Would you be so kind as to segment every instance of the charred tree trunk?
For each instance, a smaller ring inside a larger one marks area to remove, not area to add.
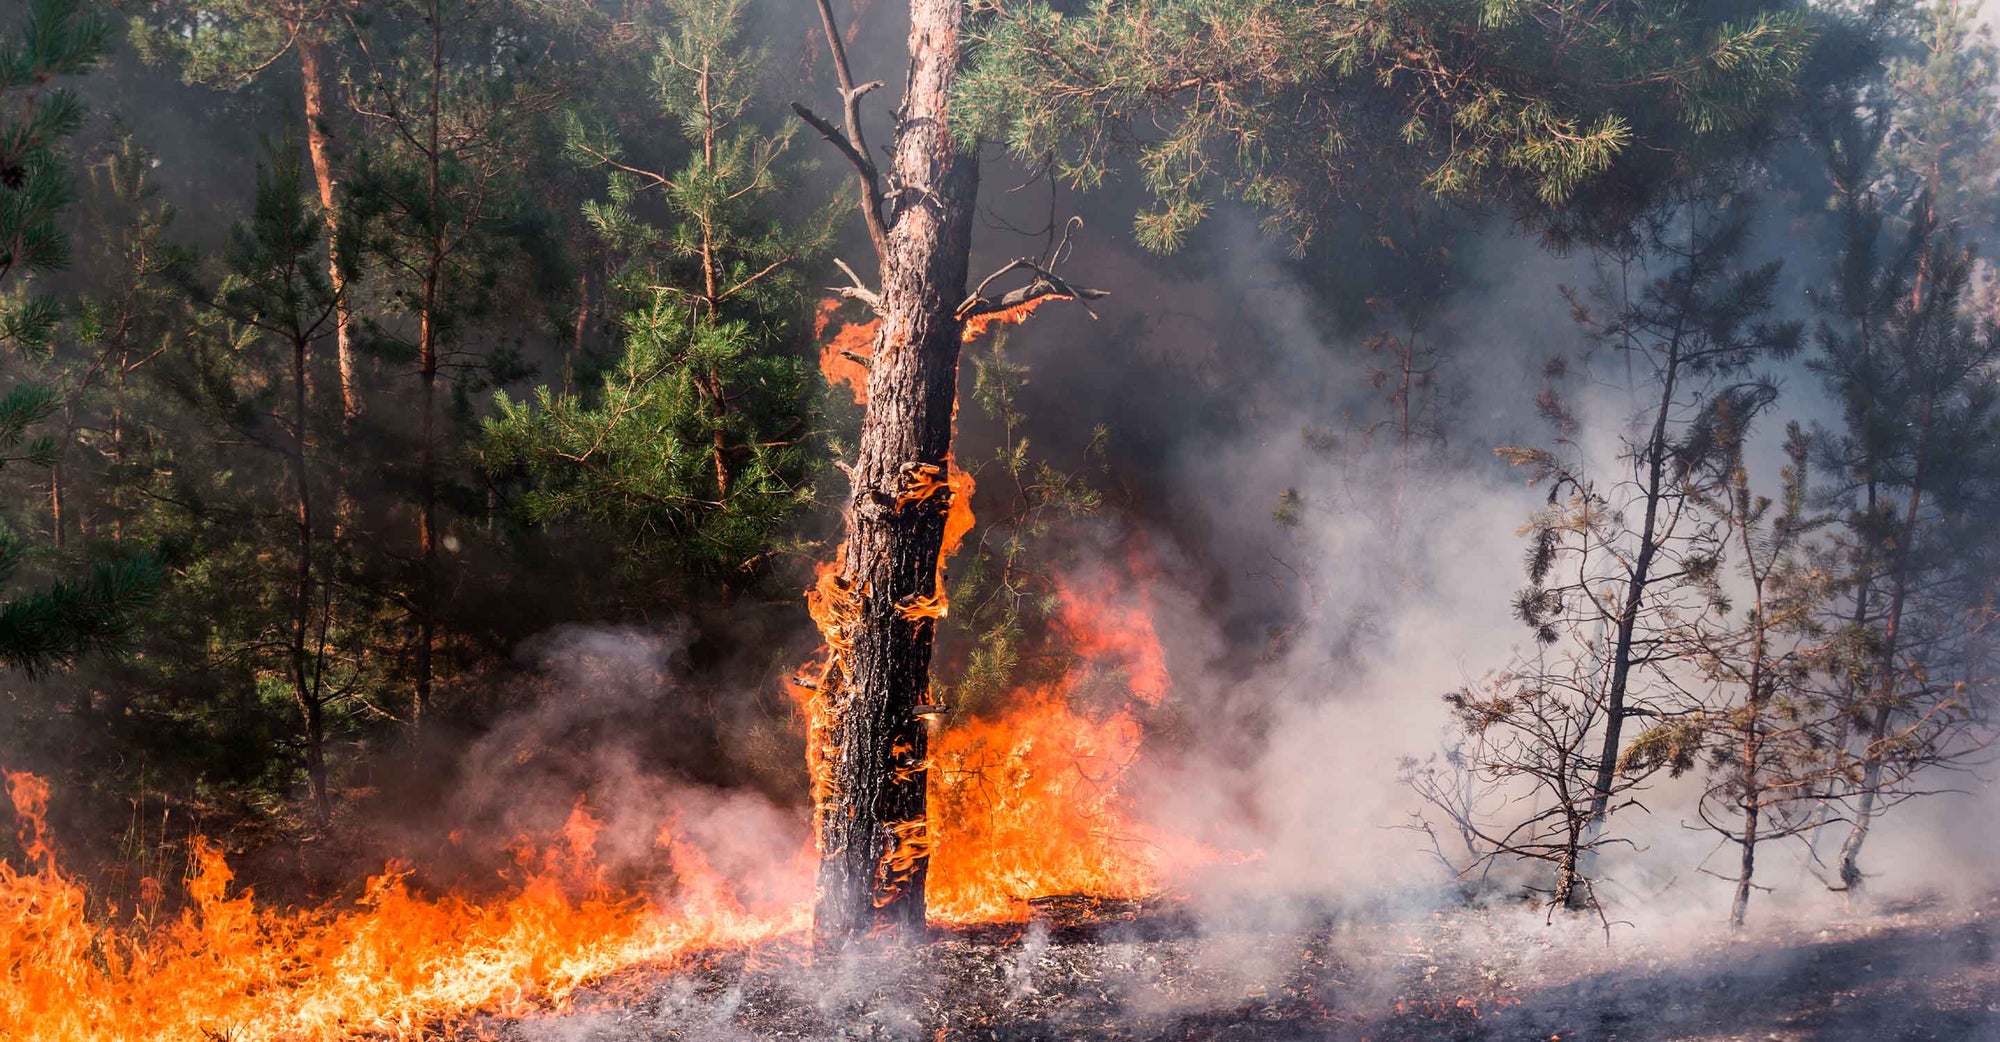
[[[1741,856],[1738,879],[1730,915],[1730,924],[1740,928],[1745,924],[1749,900],[1754,886],[1755,858],[1761,808],[1755,801],[1748,801],[1744,807],[1743,834],[1741,838]]]
[[[882,224],[880,323],[874,350],[837,583],[844,595],[853,640],[824,684],[818,841],[820,856],[814,930],[816,943],[828,948],[865,934],[920,931],[925,917],[927,732],[916,708],[926,700],[935,621],[907,609],[936,594],[948,493],[911,496],[923,475],[942,476],[950,454],[962,325],[956,309],[965,295],[977,177],[976,157],[954,143],[946,123],[947,99],[959,67],[963,0],[912,0],[909,74],[893,156],[898,207]]]
[[[1611,652],[1611,671],[1605,699],[1605,726],[1592,780],[1593,791],[1584,832],[1571,842],[1581,842],[1585,849],[1570,853],[1578,874],[1587,875],[1592,869],[1590,851],[1602,833],[1609,815],[1623,743],[1623,726],[1632,713],[1629,694],[1637,626],[1653,576],[1652,570],[1660,548],[1660,510],[1669,492],[1666,483],[1666,466],[1669,453],[1669,419],[1678,385],[1681,331],[1677,329],[1669,341],[1657,411],[1647,442],[1644,511],[1637,551],[1626,583]],[[1558,898],[1566,909],[1579,910],[1587,905],[1585,887],[1561,886]]]

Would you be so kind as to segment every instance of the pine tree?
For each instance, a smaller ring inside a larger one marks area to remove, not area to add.
[[[612,255],[627,258],[612,286],[632,305],[624,321],[624,350],[589,395],[544,386],[529,403],[500,394],[486,429],[489,466],[525,468],[537,482],[522,502],[532,521],[578,518],[609,523],[634,535],[629,551],[638,557],[679,559],[683,568],[725,575],[752,567],[812,497],[818,454],[808,403],[813,384],[802,360],[785,349],[804,311],[803,273],[831,241],[833,209],[800,215],[786,213],[781,201],[795,188],[784,170],[793,124],[767,131],[749,115],[765,51],[738,43],[741,0],[676,0],[652,63],[651,82],[660,111],[688,158],[677,171],[640,167],[618,138],[579,113],[569,117],[567,151],[585,169],[607,175],[608,195],[585,206],[588,223]]]
[[[324,827],[332,818],[333,803],[327,757],[330,706],[352,693],[338,685],[331,589],[323,542],[326,523],[320,487],[324,478],[317,414],[326,410],[313,400],[314,372],[322,343],[336,332],[340,300],[325,267],[325,222],[318,210],[306,202],[300,165],[288,147],[275,147],[260,170],[252,218],[233,229],[221,258],[223,273],[217,285],[196,288],[205,321],[194,343],[195,387],[213,422],[232,432],[234,441],[280,464],[244,468],[266,480],[248,490],[259,500],[245,504],[255,515],[278,523],[268,536],[289,545],[282,568],[248,563],[239,595],[268,605],[260,633],[251,634],[252,661],[269,664],[258,676],[280,676],[296,709],[313,822]]]
[[[1855,584],[1844,664],[1851,681],[1843,686],[1854,748],[1844,759],[1843,794],[1852,802],[1852,822],[1839,856],[1839,886],[1858,899],[1866,889],[1860,858],[1878,813],[1912,795],[1911,779],[1940,766],[1961,761],[1985,744],[1971,729],[1982,716],[1992,677],[1967,672],[1963,649],[1980,624],[1985,527],[1973,520],[1995,478],[1995,362],[2000,359],[2000,329],[1967,316],[1963,298],[1973,270],[1971,253],[1926,219],[1931,209],[1917,201],[1896,277],[1884,285],[1892,305],[1871,338],[1825,337],[1814,363],[1846,406],[1848,429],[1839,441],[1851,466],[1867,468],[1847,477],[1840,502],[1852,518],[1848,526],[1867,570]]]
[[[184,310],[180,285],[191,253],[171,240],[174,209],[160,199],[155,157],[127,135],[88,166],[89,184],[77,216],[95,230],[79,264],[93,290],[83,295],[62,331],[61,345],[33,367],[33,378],[57,390],[62,402],[49,485],[49,524],[54,544],[61,549],[75,537],[106,537],[114,544],[121,540],[122,505],[129,506],[129,488],[119,487],[129,475],[120,472],[129,463],[127,436],[131,411],[147,395],[141,377],[164,353]]]
[[[334,137],[337,109],[327,101],[327,86],[342,64],[345,21],[357,5],[354,0],[175,0],[149,5],[145,15],[133,17],[130,36],[142,57],[152,60],[171,58],[179,62],[187,80],[227,89],[240,88],[295,58],[306,143],[330,243],[327,274],[342,302],[336,328],[339,387],[344,416],[351,420],[363,407],[344,280],[337,209],[340,179]]]
[[[1893,116],[1886,144],[1889,178],[1904,199],[1923,207],[1917,218],[1939,225],[1956,225],[1976,240],[1989,240],[2000,228],[2000,194],[1996,194],[1996,164],[2000,164],[2000,58],[1976,0],[1929,0],[1913,10],[1912,53],[1890,61],[1887,77]]]
[[[1729,416],[1718,426],[1720,478],[1697,505],[1718,521],[1734,567],[1714,573],[1707,582],[1711,613],[1686,620],[1668,636],[1710,687],[1687,714],[1650,722],[1627,760],[1661,757],[1676,774],[1688,766],[1688,749],[1703,751],[1710,780],[1696,806],[1697,819],[1737,848],[1739,855],[1729,921],[1742,927],[1756,882],[1758,852],[1774,842],[1810,831],[1830,770],[1826,753],[1836,729],[1828,699],[1813,681],[1825,658],[1827,628],[1822,614],[1830,593],[1830,576],[1814,561],[1812,538],[1830,519],[1812,513],[1808,503],[1809,441],[1797,423],[1788,428],[1780,499],[1753,493],[1745,456],[1751,428]]]
[[[819,0],[821,26],[839,88],[841,119],[838,125],[796,102],[793,110],[839,151],[855,172],[862,219],[878,263],[879,283],[868,287],[852,272],[843,296],[864,302],[877,316],[862,420],[838,559],[808,594],[808,604],[825,640],[826,659],[809,703],[808,756],[813,768],[819,865],[814,931],[816,943],[836,947],[873,932],[906,933],[923,929],[930,826],[926,784],[927,731],[918,709],[927,703],[937,619],[921,605],[940,603],[941,561],[952,483],[949,475],[961,345],[969,322],[1002,314],[1020,315],[1045,299],[1086,299],[1103,294],[1074,286],[1051,270],[1064,252],[1059,246],[1039,262],[1020,257],[966,291],[979,172],[977,153],[948,112],[962,68],[968,9],[960,0],[911,0],[908,74],[884,171],[866,139],[860,111],[863,97],[882,84],[855,82],[829,0]],[[1028,281],[993,298],[986,292],[1009,275]]]
[[[1833,192],[1841,251],[1826,286],[1813,297],[1820,314],[1813,367],[1841,408],[1841,424],[1815,435],[1838,528],[1823,567],[1839,577],[1825,665],[1827,696],[1838,708],[1809,839],[1815,853],[1827,825],[1844,816],[1849,822],[1833,885],[1858,900],[1867,883],[1858,859],[1878,814],[1912,795],[1911,777],[1960,762],[1990,741],[1975,727],[1993,679],[1982,653],[1989,598],[1981,591],[1989,541],[1970,523],[1993,461],[1979,442],[1990,421],[1988,377],[1980,371],[1985,337],[1964,299],[1972,279],[1971,255],[1957,247],[1947,211],[1980,220],[1983,141],[1978,129],[1993,120],[1992,86],[1967,73],[1991,66],[1990,46],[1960,8],[1946,4],[1917,11],[1921,58],[1894,62],[1881,98],[1837,97],[1812,124]]]
[[[1653,771],[1689,767],[1698,744],[1661,745],[1667,734],[1635,730],[1688,708],[1688,695],[1674,669],[1687,655],[1688,638],[1676,630],[1705,615],[1709,589],[1726,553],[1725,530],[1699,507],[1727,475],[1726,431],[1745,426],[1775,399],[1775,387],[1752,369],[1761,360],[1796,350],[1800,329],[1767,322],[1778,266],[1737,267],[1748,233],[1748,215],[1698,202],[1688,205],[1686,239],[1659,243],[1670,270],[1599,317],[1580,301],[1574,303],[1595,347],[1629,364],[1635,411],[1623,444],[1627,472],[1599,478],[1583,464],[1576,419],[1553,388],[1540,404],[1559,432],[1556,448],[1504,448],[1501,455],[1549,490],[1547,508],[1530,521],[1526,587],[1515,598],[1515,611],[1542,647],[1485,685],[1454,693],[1448,701],[1480,751],[1469,766],[1502,787],[1531,782],[1548,798],[1527,817],[1503,824],[1486,855],[1512,854],[1550,863],[1550,904],[1573,909],[1591,906],[1592,855],[1606,843],[1609,821]],[[1449,791],[1434,787],[1428,794],[1463,820],[1475,809],[1451,803]]]
[[[70,260],[70,244],[62,222],[75,197],[74,177],[64,151],[64,142],[80,128],[85,114],[80,102],[56,81],[88,70],[101,58],[108,36],[105,24],[73,0],[34,0],[17,36],[0,40],[0,186],[0,350],[25,358],[47,353],[64,309],[53,297],[30,295],[29,280],[37,273],[64,268]],[[157,562],[146,556],[97,563],[85,579],[63,581],[0,601],[0,665],[19,667],[33,675],[68,665],[84,653],[117,647],[133,633],[136,612],[154,595],[161,578]],[[63,407],[57,391],[46,386],[15,384],[0,399],[0,464],[10,461],[52,471],[59,459],[55,436],[30,433]],[[0,584],[14,578],[29,552],[29,543],[20,533],[0,519]]]
[[[448,587],[441,556],[451,507],[490,509],[446,472],[458,441],[476,436],[470,393],[519,375],[523,367],[514,347],[481,323],[510,292],[518,302],[546,296],[554,248],[523,179],[536,154],[519,146],[563,97],[528,50],[536,44],[533,19],[506,5],[471,5],[459,0],[387,0],[360,47],[371,56],[367,78],[350,92],[355,114],[366,131],[366,144],[355,154],[342,211],[361,247],[357,260],[388,300],[381,315],[365,325],[375,351],[415,362],[414,445],[403,458],[412,458],[414,560],[403,592],[413,663],[406,720],[413,740],[420,739],[437,679],[436,656]],[[446,417],[440,391],[453,392],[453,417]]]
[[[1002,140],[1014,155],[1085,189],[1101,184],[1129,156],[1153,202],[1135,220],[1138,238],[1153,249],[1174,250],[1213,209],[1218,194],[1254,204],[1301,245],[1336,199],[1375,192],[1383,155],[1398,156],[1402,182],[1445,197],[1510,199],[1560,236],[1613,235],[1656,200],[1655,188],[1764,141],[1809,57],[1810,27],[1802,8],[1785,4],[1637,4],[1582,13],[1563,3],[1391,2],[1363,4],[1282,4],[1256,0],[1170,0],[1074,5],[989,0],[975,5],[972,64],[957,91],[958,135]]]

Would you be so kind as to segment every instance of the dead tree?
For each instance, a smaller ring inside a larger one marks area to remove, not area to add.
[[[841,127],[794,103],[797,114],[837,148],[854,169],[861,189],[860,209],[879,263],[879,288],[855,283],[837,292],[871,306],[879,320],[871,354],[867,396],[839,557],[808,598],[827,643],[827,661],[813,687],[809,741],[820,861],[814,931],[817,945],[831,948],[863,934],[920,932],[925,919],[925,876],[930,847],[926,800],[927,730],[919,708],[926,705],[942,575],[939,558],[951,493],[948,482],[959,357],[965,322],[1053,297],[1083,299],[1102,294],[1072,288],[1042,263],[1014,261],[981,284],[981,290],[1007,274],[1033,272],[1030,284],[996,298],[966,291],[978,171],[975,151],[953,136],[947,104],[961,65],[962,30],[967,7],[961,0],[911,0],[908,85],[897,111],[889,171],[879,170],[861,128],[860,103],[880,82],[855,84],[829,0],[817,3],[841,95]]]

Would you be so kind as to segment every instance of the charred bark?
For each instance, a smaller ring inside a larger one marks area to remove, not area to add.
[[[893,152],[891,183],[898,187],[892,216],[875,209],[880,192],[863,192],[871,233],[881,224],[880,326],[874,344],[868,396],[846,515],[847,535],[835,580],[851,622],[852,647],[833,650],[836,660],[821,688],[819,855],[815,942],[827,948],[870,933],[920,932],[925,915],[927,731],[916,710],[926,697],[936,620],[906,609],[936,594],[948,494],[910,495],[920,475],[944,474],[950,452],[972,220],[977,184],[977,159],[953,141],[946,123],[947,100],[960,63],[960,28],[965,6],[960,0],[912,0],[909,77]],[[872,182],[865,150],[849,146],[861,174]],[[857,92],[839,61],[849,112]]]
[[[1647,468],[1643,488],[1644,511],[1634,563],[1625,584],[1610,655],[1610,676],[1604,703],[1605,724],[1598,757],[1592,773],[1592,793],[1584,829],[1570,837],[1573,849],[1564,851],[1565,871],[1560,872],[1552,902],[1575,912],[1589,905],[1588,889],[1578,884],[1594,869],[1592,854],[1609,818],[1624,741],[1624,726],[1633,713],[1629,695],[1637,627],[1649,586],[1654,582],[1653,567],[1661,549],[1660,508],[1671,493],[1666,480],[1670,434],[1668,425],[1681,370],[1681,330],[1677,328],[1669,339],[1657,412],[1644,449]]]

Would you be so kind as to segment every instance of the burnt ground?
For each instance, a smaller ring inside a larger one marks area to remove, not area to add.
[[[1565,1042],[1751,1042],[1957,1040],[2000,1042],[2000,897],[1974,904],[1909,908],[1814,928],[1787,927],[1652,947],[1625,934],[1543,928],[1515,912],[1454,911],[1411,920],[1319,921],[1307,928],[1210,927],[1199,932],[1173,915],[1053,929],[1046,926],[941,937],[924,946],[811,961],[796,944],[711,955],[677,971],[635,971],[576,999],[574,1010],[517,1023],[479,1025],[478,1035],[516,1042],[636,1042],[751,1039],[1236,1040],[1561,1040]]]

